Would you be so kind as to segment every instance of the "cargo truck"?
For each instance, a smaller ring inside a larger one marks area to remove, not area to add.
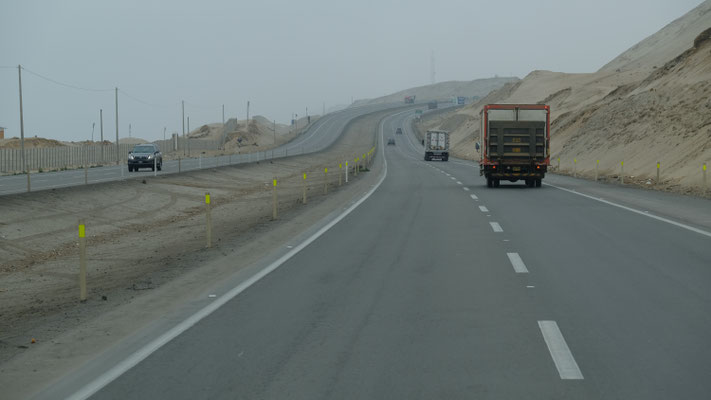
[[[490,104],[483,107],[481,114],[480,140],[477,144],[481,143],[480,162],[480,175],[485,176],[487,180],[487,187],[498,187],[501,180],[507,180],[513,182],[523,179],[528,187],[540,187],[550,162],[550,110],[548,105],[532,104]]]
[[[427,130],[424,141],[425,153],[424,158],[426,162],[434,159],[439,159],[443,161],[448,161],[449,149],[449,132],[445,131]]]
[[[404,99],[404,102],[407,104],[413,104],[415,102],[416,96],[414,95],[410,96],[406,96]]]
[[[428,109],[437,109],[438,107],[438,102],[436,101],[431,101],[429,102],[428,103]]]

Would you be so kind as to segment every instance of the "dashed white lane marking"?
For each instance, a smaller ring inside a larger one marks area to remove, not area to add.
[[[462,185],[462,182],[460,181],[455,182],[459,185]]]
[[[456,178],[454,177],[450,177],[451,180],[456,180]]]
[[[490,224],[494,232],[503,232],[503,230],[499,224],[500,223],[494,222],[490,222]]]
[[[471,190],[467,187],[463,187],[463,190],[467,191]]]
[[[471,194],[470,197],[475,200],[479,199],[478,198],[475,194]]]
[[[507,255],[516,273],[527,273],[529,272],[521,258],[518,253],[507,253]]]
[[[535,286],[529,285],[527,285],[526,288],[535,288]]]
[[[574,379],[579,380],[584,379],[582,374],[556,322],[554,321],[538,321],[538,324],[550,353],[561,378],[562,379]]]
[[[479,206],[479,209],[483,212],[488,212],[490,211],[486,208],[488,207],[483,206]]]
[[[711,237],[711,232],[700,229],[674,221],[648,213],[625,206],[603,199],[577,192],[573,190],[546,183],[544,184],[558,189],[594,200],[635,213],[642,215],[686,229],[706,236]]]

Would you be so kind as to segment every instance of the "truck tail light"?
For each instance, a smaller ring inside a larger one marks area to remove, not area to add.
[[[536,168],[539,169],[540,169],[540,165],[537,165]]]
[[[494,166],[491,168],[496,169],[496,165],[492,165]]]

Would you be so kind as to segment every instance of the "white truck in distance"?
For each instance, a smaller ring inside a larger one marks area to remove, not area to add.
[[[443,161],[448,161],[449,149],[449,132],[447,131],[427,130],[424,141],[425,153],[424,157],[425,161],[429,161],[433,159],[440,159]]]

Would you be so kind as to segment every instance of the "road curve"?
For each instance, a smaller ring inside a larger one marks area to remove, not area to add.
[[[552,176],[542,188],[532,189],[516,183],[489,190],[471,162],[426,162],[409,126],[410,113],[401,112],[383,120],[383,136],[396,138],[396,146],[381,146],[384,179],[378,188],[356,208],[269,273],[254,282],[169,340],[111,379],[88,382],[91,390],[79,393],[97,399],[129,398],[150,399],[236,398],[347,399],[472,399],[526,398],[531,399],[635,399],[706,398],[710,392],[711,329],[711,239],[706,221],[711,213],[710,203],[697,202],[688,206],[702,214],[698,219],[685,220],[674,213],[662,216],[640,206],[652,199],[658,210],[671,210],[687,203],[681,196],[640,192],[625,188],[594,186],[595,194],[585,194],[586,182]],[[395,127],[403,127],[405,135],[394,135]],[[599,192],[606,192],[608,199],[599,200]]]

